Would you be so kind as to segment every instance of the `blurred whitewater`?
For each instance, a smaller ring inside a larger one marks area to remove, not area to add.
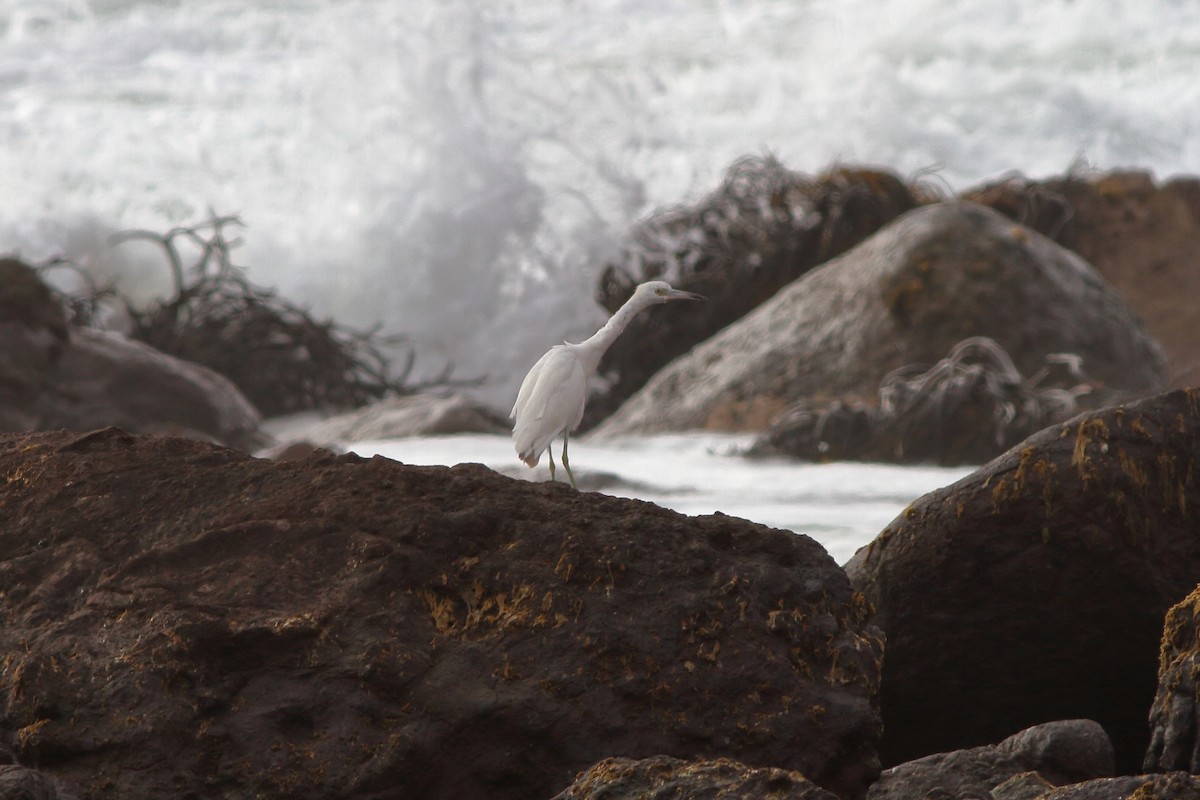
[[[123,291],[143,297],[167,290],[170,280],[159,253],[144,245],[107,246],[112,231],[136,228],[162,231],[216,214],[239,213],[247,225],[237,259],[256,281],[343,322],[409,334],[421,369],[436,372],[450,361],[459,376],[488,376],[481,396],[505,412],[523,372],[551,343],[586,336],[604,317],[592,298],[595,278],[629,224],[652,209],[701,195],[739,155],[773,152],[790,168],[815,173],[836,162],[874,164],[958,190],[1013,170],[1040,178],[1083,165],[1103,169],[1137,165],[1162,177],[1195,172],[1200,161],[1200,14],[1181,0],[1043,0],[1002,4],[987,0],[526,0],[270,0],[0,0],[0,249],[35,261],[64,254],[103,275],[123,274]]]

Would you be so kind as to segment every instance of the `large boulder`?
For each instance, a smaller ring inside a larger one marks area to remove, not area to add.
[[[984,744],[1017,729],[1054,719],[1089,718],[1101,723],[1113,741],[1119,773],[1139,769],[1147,745],[1146,713],[1154,694],[1158,645],[1164,613],[1200,582],[1200,539],[1196,536],[1200,489],[1200,390],[1178,390],[1138,402],[1089,413],[1041,431],[958,482],[920,498],[845,565],[853,583],[874,605],[888,644],[883,673],[884,761],[893,764],[933,753]]]
[[[825,551],[811,539],[720,515],[690,518],[650,504],[504,478],[480,466],[410,467],[385,459],[317,452],[301,460],[270,462],[209,444],[171,437],[137,437],[109,428],[84,435],[57,433],[0,436],[0,474],[7,478],[0,515],[5,557],[0,563],[0,728],[14,731],[20,757],[93,797],[430,798],[548,798],[604,757],[734,758],[751,766],[794,770],[843,798],[861,798],[879,771],[877,691],[882,640],[861,597]]]
[[[605,355],[600,370],[605,379],[588,403],[585,428],[610,414],[665,364],[749,312],[808,270],[846,251],[922,201],[893,173],[862,167],[837,167],[815,177],[787,170],[774,156],[744,158],[731,165],[719,187],[695,203],[669,208],[634,227],[615,261],[606,267],[598,288],[598,301],[613,313],[631,296],[639,282],[666,278],[677,287],[704,294],[709,301],[683,315],[646,315],[634,319],[626,332]]]
[[[143,433],[175,433],[215,441],[248,451],[267,441],[258,432],[260,414],[230,381],[209,369],[173,357],[113,332],[68,326],[60,307],[30,267],[11,259],[0,259],[0,431],[53,430],[63,428],[80,432],[112,425]]]
[[[1200,384],[1200,325],[1196,324],[1194,299],[1200,295],[1200,178],[1185,175],[1161,182],[1145,171],[1120,171],[1097,175],[1075,175],[1038,181],[1014,177],[968,191],[963,197],[991,206],[1081,254],[1121,293],[1162,347],[1168,360],[1170,384],[1179,388]]]
[[[1071,353],[1081,357],[1090,375],[1110,388],[1131,393],[1150,393],[1165,384],[1163,353],[1127,305],[1090,266],[1077,255],[990,209],[959,201],[923,207],[910,212],[846,254],[804,275],[751,313],[664,368],[597,430],[605,434],[694,429],[760,430],[794,399],[848,395],[874,397],[882,378],[897,367],[938,362],[955,344],[971,336],[989,336],[1011,355],[1020,373],[1035,374],[1049,353]]]

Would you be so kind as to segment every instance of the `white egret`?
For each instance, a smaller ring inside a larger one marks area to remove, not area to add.
[[[514,419],[513,440],[518,457],[530,467],[537,466],[543,451],[548,451],[551,480],[554,480],[555,467],[551,446],[553,440],[561,434],[563,438],[562,463],[574,488],[575,484],[568,457],[568,437],[581,423],[586,403],[588,379],[595,374],[602,356],[638,313],[649,306],[676,300],[704,300],[702,296],[673,288],[665,281],[651,281],[638,286],[628,301],[591,337],[579,344],[565,343],[552,347],[531,369],[523,381],[510,416]]]

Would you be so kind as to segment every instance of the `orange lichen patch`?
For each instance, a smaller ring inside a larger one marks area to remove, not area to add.
[[[539,598],[535,587],[530,584],[519,584],[506,591],[494,591],[487,589],[480,581],[474,580],[456,597],[437,590],[422,590],[418,592],[439,635],[464,635],[485,629],[499,631],[516,628],[559,627],[571,618],[556,610],[556,597],[548,590]],[[580,609],[575,607],[575,617]]]
[[[1108,425],[1100,416],[1089,416],[1078,423],[1072,458],[1072,464],[1085,484],[1099,475],[1093,463],[1092,456],[1089,452],[1089,447],[1102,453],[1107,452],[1108,444],[1107,440],[1110,435]]]

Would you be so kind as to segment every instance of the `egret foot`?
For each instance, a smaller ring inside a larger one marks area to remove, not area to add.
[[[555,479],[555,463],[553,457],[552,450],[552,446],[547,448],[547,453],[549,460],[550,481],[553,482]]]
[[[564,439],[562,453],[562,460],[563,466],[567,473],[571,484],[574,489],[578,490],[574,477],[569,465],[567,450],[569,435],[565,434]]]

